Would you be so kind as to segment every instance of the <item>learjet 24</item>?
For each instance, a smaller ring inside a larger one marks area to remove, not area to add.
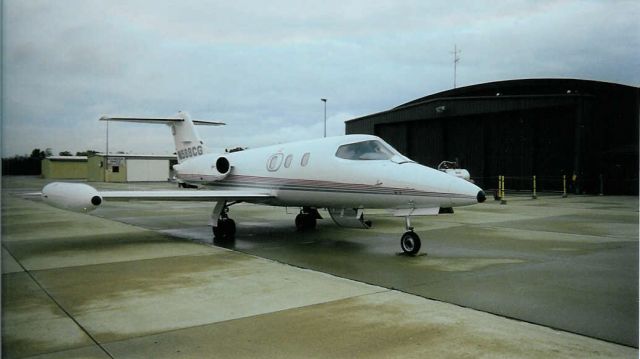
[[[169,125],[174,139],[178,164],[173,166],[179,183],[201,187],[196,190],[98,191],[87,184],[55,182],[45,186],[41,194],[44,201],[56,207],[83,212],[91,211],[106,201],[146,200],[155,201],[215,201],[210,220],[215,240],[233,240],[236,230],[235,222],[228,215],[230,205],[242,202],[249,202],[277,206],[300,207],[300,212],[295,218],[295,225],[300,231],[315,228],[317,219],[322,219],[318,208],[325,208],[338,226],[370,229],[372,223],[364,219],[364,209],[387,209],[395,216],[404,217],[406,229],[400,240],[402,251],[413,256],[419,252],[422,243],[410,223],[411,216],[437,215],[440,209],[474,204],[485,201],[485,194],[479,187],[465,180],[419,164],[409,159],[378,137],[369,135],[348,135],[287,143],[232,152],[214,153],[207,148],[199,136],[194,125],[224,125],[220,122],[193,120],[183,111],[174,118],[101,117],[101,121],[120,121]]]

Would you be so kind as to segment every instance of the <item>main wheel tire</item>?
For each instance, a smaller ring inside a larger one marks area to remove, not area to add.
[[[309,214],[305,214],[303,217],[304,219],[304,226],[306,230],[312,230],[316,228],[317,222],[316,218]]]
[[[224,221],[226,222],[225,226],[225,230],[227,238],[229,239],[233,239],[235,238],[236,230],[236,225],[234,220],[229,218],[228,218]]]
[[[421,241],[419,237],[416,233],[412,231],[407,231],[409,232],[405,232],[401,238],[401,248],[405,254],[413,255],[417,254],[420,250],[421,246]]]
[[[235,221],[231,219],[227,218],[223,218],[218,220],[217,227],[212,227],[214,238],[218,240],[231,240],[235,238],[236,228]]]
[[[218,239],[216,240],[222,239],[223,235],[223,231],[221,226],[221,222],[219,221],[218,220],[217,226],[213,226],[212,228],[213,236],[214,234],[214,239]]]
[[[297,231],[303,231],[305,228],[305,223],[304,215],[301,213],[295,217],[295,224]]]
[[[305,213],[301,213],[296,216],[295,221],[296,228],[298,231],[302,231],[311,230],[316,228],[317,222],[316,218],[311,215],[312,214]]]

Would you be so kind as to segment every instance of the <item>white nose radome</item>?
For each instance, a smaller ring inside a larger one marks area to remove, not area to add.
[[[451,201],[453,206],[459,206],[470,205],[483,202],[486,200],[486,196],[481,188],[472,183],[465,180],[459,178],[455,178],[451,183],[449,188],[449,192],[451,195]]]

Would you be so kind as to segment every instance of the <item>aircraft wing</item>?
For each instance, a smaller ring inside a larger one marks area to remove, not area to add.
[[[231,190],[151,190],[149,191],[100,191],[99,194],[102,198],[108,201],[123,201],[138,200],[161,201],[214,201],[225,200],[229,201],[252,200],[266,199],[275,197],[272,193],[265,191]]]
[[[210,201],[214,202],[225,201],[254,201],[267,200],[276,196],[271,191],[260,191],[247,189],[231,190],[159,190],[137,191],[99,191],[85,183],[71,183],[53,182],[44,187],[41,194],[42,199],[52,206],[64,209],[83,212],[88,212],[98,207],[104,201],[127,201],[136,200],[159,201]]]

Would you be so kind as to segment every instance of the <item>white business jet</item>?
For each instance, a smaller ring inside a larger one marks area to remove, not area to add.
[[[233,240],[236,230],[235,222],[228,216],[230,206],[242,201],[277,206],[301,207],[300,213],[294,218],[297,230],[315,229],[317,219],[322,219],[317,208],[326,208],[331,218],[340,226],[370,229],[372,223],[364,219],[364,209],[371,208],[389,209],[393,215],[405,218],[406,231],[401,238],[401,248],[406,254],[416,255],[422,245],[410,222],[411,216],[437,215],[440,208],[469,205],[485,201],[485,194],[479,187],[467,181],[419,164],[405,157],[378,137],[369,135],[348,135],[288,143],[233,152],[214,153],[207,148],[199,136],[194,125],[224,125],[220,122],[191,120],[186,113],[180,112],[174,118],[101,117],[101,121],[120,121],[169,125],[174,138],[178,163],[174,168],[177,179],[183,183],[198,186],[198,190],[98,191],[87,184],[57,182],[46,185],[41,194],[44,201],[56,207],[83,212],[91,211],[107,201],[149,200],[156,201],[216,201],[210,220],[215,240]]]

